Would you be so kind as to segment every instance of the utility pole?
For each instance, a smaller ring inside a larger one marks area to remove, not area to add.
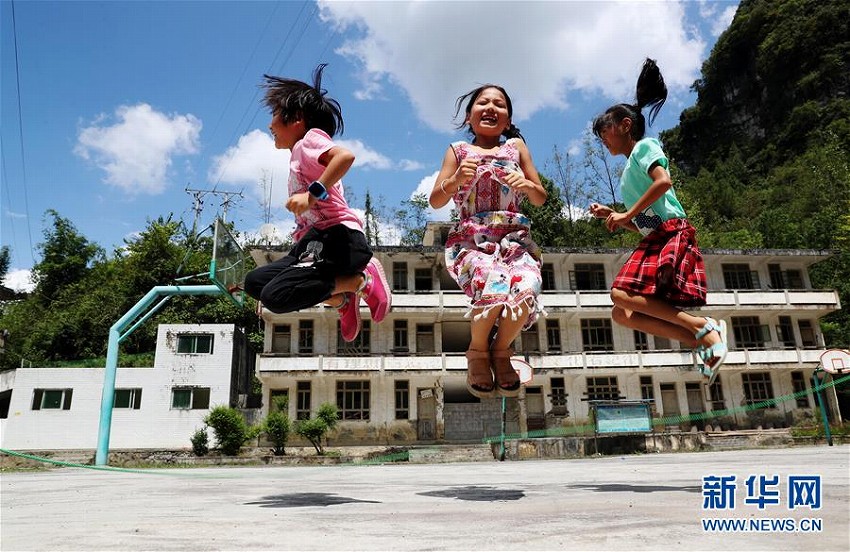
[[[209,194],[216,196],[222,196],[223,198],[220,205],[222,208],[222,222],[226,222],[227,215],[227,211],[232,202],[234,196],[238,196],[240,199],[243,198],[243,191],[235,192],[216,190],[206,190],[192,189],[188,187],[184,190],[195,197],[193,210],[195,210],[195,215],[196,221],[200,214],[203,202],[202,199],[204,195]]]

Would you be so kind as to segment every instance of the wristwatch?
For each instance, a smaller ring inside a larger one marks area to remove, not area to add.
[[[324,184],[317,180],[311,183],[308,188],[308,193],[312,196],[318,200],[323,200],[327,199],[328,195],[327,189]]]

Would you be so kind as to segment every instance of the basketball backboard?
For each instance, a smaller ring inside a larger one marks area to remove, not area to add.
[[[846,373],[850,373],[850,352],[839,349],[830,349],[821,354],[820,361],[820,367],[826,372],[835,375]]]
[[[244,304],[244,293],[243,288],[244,280],[247,269],[245,256],[243,251],[224,223],[217,217],[214,226],[213,254],[211,259],[209,276],[212,282],[231,298],[233,302],[239,306]]]

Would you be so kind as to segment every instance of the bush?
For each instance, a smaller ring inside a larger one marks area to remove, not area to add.
[[[310,441],[316,450],[318,455],[324,455],[324,450],[322,444],[322,440],[327,433],[335,428],[339,420],[337,407],[331,403],[323,403],[319,408],[316,418],[312,419],[298,421],[295,426],[295,432],[300,436]]]
[[[224,406],[216,406],[205,419],[205,423],[213,429],[218,447],[223,454],[230,456],[238,455],[242,446],[250,437],[250,430],[242,414],[236,409]]]
[[[285,445],[288,439],[291,429],[291,422],[288,413],[288,397],[285,396],[275,397],[274,404],[276,411],[269,414],[266,418],[263,424],[263,431],[268,437],[273,444],[273,455],[278,456],[285,455]]]
[[[209,452],[208,439],[208,435],[205,428],[197,429],[191,438],[192,449],[194,454],[199,457],[204,456]]]

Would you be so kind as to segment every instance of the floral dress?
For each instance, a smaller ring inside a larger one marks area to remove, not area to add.
[[[543,310],[539,297],[541,286],[540,248],[531,240],[530,221],[518,208],[525,195],[504,184],[503,178],[511,171],[521,171],[519,164],[519,151],[511,138],[492,153],[481,153],[464,141],[451,144],[459,163],[468,157],[479,162],[475,177],[457,191],[453,198],[459,213],[460,220],[449,233],[446,243],[445,258],[447,270],[471,300],[470,315],[473,309],[484,309],[476,318],[484,316],[493,308],[502,307],[502,317],[511,316],[514,320],[528,312],[527,328],[532,325]]]

